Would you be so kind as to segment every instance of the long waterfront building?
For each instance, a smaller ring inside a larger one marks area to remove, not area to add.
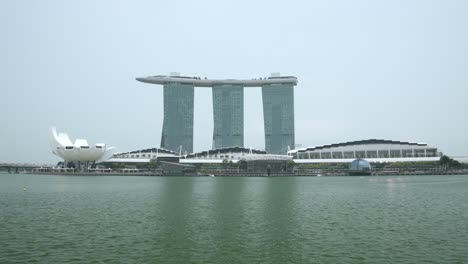
[[[263,108],[266,152],[274,154],[286,154],[289,148],[294,148],[294,93],[293,88],[297,83],[297,78],[293,76],[281,76],[272,73],[272,77],[247,80],[237,80],[233,79],[215,80],[197,77],[187,77],[174,73],[169,76],[161,75],[140,78],[136,79],[142,82],[163,85],[164,89],[164,113],[163,130],[161,140],[161,147],[174,151],[192,153],[193,149],[194,87],[203,87],[212,88],[214,121],[213,140],[213,149],[232,147],[244,147],[244,87],[262,87]]]
[[[435,147],[429,146],[425,143],[421,143],[398,141],[379,139],[363,140],[316,146],[292,150],[288,151],[288,155],[292,156],[296,163],[335,163],[350,162],[356,159],[365,159],[371,162],[406,162],[429,161],[438,161],[443,154]]]

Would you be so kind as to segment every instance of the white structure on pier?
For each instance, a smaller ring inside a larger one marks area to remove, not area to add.
[[[105,160],[109,158],[112,154],[111,151],[115,148],[111,147],[107,147],[105,144],[101,143],[90,146],[86,139],[76,139],[74,144],[69,138],[68,134],[62,132],[58,133],[55,127],[51,127],[50,130],[49,141],[52,151],[52,153],[61,158],[65,161],[80,162],[97,162]]]

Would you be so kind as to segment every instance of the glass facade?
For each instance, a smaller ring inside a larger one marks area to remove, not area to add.
[[[428,147],[427,145],[409,145],[404,143],[402,144],[386,144],[388,145],[380,144],[360,144],[352,145],[344,143],[331,145],[338,145],[335,147],[319,147],[295,152],[291,155],[296,159],[329,159],[331,156],[331,159],[376,159],[399,158],[425,158],[440,157],[442,153],[438,152],[437,148]]]
[[[371,170],[371,166],[369,162],[365,160],[361,159],[357,159],[353,161],[352,162],[350,166],[350,170],[358,171]]]
[[[163,128],[160,147],[179,153],[180,147],[182,147],[182,153],[193,153],[193,131],[194,109],[194,85],[184,85],[176,83],[172,83],[164,85],[164,115]]]
[[[244,147],[244,107],[243,103],[244,91],[244,87],[237,85],[221,85],[219,86],[213,86],[212,90],[213,100],[214,127],[213,136],[213,149],[231,147]]]
[[[278,154],[286,154],[288,150],[288,145],[292,150],[295,146],[294,127],[294,92],[292,84],[272,84],[270,85],[266,85],[262,87],[263,110],[264,118],[265,142],[265,149],[267,153]]]

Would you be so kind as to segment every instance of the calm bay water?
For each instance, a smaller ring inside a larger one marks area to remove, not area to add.
[[[249,178],[201,177],[150,177],[118,176],[114,177],[19,175],[0,174],[0,263],[63,263],[344,263],[468,263],[468,176],[318,177]]]

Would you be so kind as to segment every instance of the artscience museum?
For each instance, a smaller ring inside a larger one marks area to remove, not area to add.
[[[57,132],[56,127],[51,127],[50,130],[49,141],[53,154],[63,159],[65,163],[70,162],[99,162],[108,159],[112,154],[113,147],[107,147],[106,144],[98,143],[93,145],[89,145],[86,139],[76,139],[73,144],[68,135],[68,134],[61,132]]]

